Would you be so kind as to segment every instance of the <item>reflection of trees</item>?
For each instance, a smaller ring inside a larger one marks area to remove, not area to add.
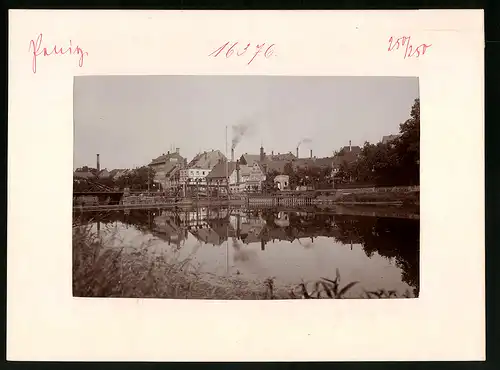
[[[376,252],[380,255],[387,258],[394,258],[397,264],[402,270],[402,280],[411,286],[415,288],[415,297],[419,289],[419,239],[420,227],[419,223],[414,220],[389,218],[344,216],[336,215],[335,222],[339,232],[339,236],[335,238],[344,243],[348,243],[352,235],[357,235],[367,256],[371,257]]]
[[[138,230],[145,231],[151,230],[154,221],[154,213],[158,214],[159,210],[155,210],[149,209],[145,210],[137,209],[133,210],[121,211],[95,212],[75,212],[74,219],[80,224],[87,224],[95,222],[99,222],[105,225],[119,222],[126,225],[135,226]]]
[[[272,240],[283,240],[292,241],[301,238],[314,238],[320,236],[333,238],[344,244],[361,244],[366,255],[370,258],[375,252],[384,257],[390,259],[394,258],[398,267],[402,269],[402,280],[415,289],[414,295],[418,296],[419,284],[419,221],[408,219],[337,215],[322,213],[309,213],[287,212],[288,222],[287,226],[278,226],[275,222],[278,218],[278,211],[272,209],[243,212],[248,220],[262,219],[266,222],[258,234],[252,237],[253,242],[259,242],[264,246]],[[154,216],[160,214],[160,210],[155,209],[141,210],[117,211],[102,213],[76,212],[74,216],[78,223],[83,224],[99,221],[103,224],[121,222],[127,225],[132,225],[142,231],[151,231],[154,227]],[[229,237],[244,241],[250,236],[239,229],[235,230],[230,224],[229,216],[223,216],[224,212],[209,212],[206,222],[214,237],[219,236],[210,242],[219,245]],[[169,223],[176,226],[181,226],[182,220],[174,211],[169,218]],[[200,226],[192,226],[194,235]],[[184,229],[186,239],[188,231]]]

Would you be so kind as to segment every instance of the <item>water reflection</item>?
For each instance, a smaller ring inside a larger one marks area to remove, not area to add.
[[[198,264],[200,270],[220,275],[227,274],[244,279],[263,279],[273,276],[279,284],[294,284],[304,280],[311,280],[332,276],[339,267],[344,282],[360,281],[360,289],[374,290],[383,289],[401,292],[409,289],[418,297],[419,285],[419,221],[414,219],[371,217],[294,211],[222,209],[199,208],[191,210],[171,209],[161,209],[114,211],[102,213],[75,213],[74,224],[91,224],[103,234],[104,224],[115,236],[119,235],[119,242],[113,245],[133,247],[148,241],[151,253],[173,253],[181,257],[191,256]]]

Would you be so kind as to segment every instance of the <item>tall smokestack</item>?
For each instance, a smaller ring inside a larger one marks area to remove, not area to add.
[[[238,159],[236,162],[236,178],[237,176],[236,181],[237,185],[241,184],[240,183],[240,164]]]
[[[231,151],[231,162],[234,162],[234,148],[232,148]]]
[[[349,151],[351,151],[351,140],[349,140]]]
[[[299,147],[297,147],[296,150],[296,157],[299,158]]]
[[[101,155],[97,154],[97,170],[99,173],[100,169],[100,156]]]
[[[310,158],[312,158],[313,157],[312,150],[311,148],[310,153]]]
[[[263,146],[261,146],[260,151],[260,161],[264,161],[265,159],[265,155]]]

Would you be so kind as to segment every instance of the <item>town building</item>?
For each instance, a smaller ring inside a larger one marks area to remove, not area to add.
[[[383,136],[382,140],[382,144],[386,144],[393,141],[397,139],[400,135],[386,135],[388,136]]]
[[[206,178],[218,163],[224,162],[227,160],[223,153],[218,150],[213,150],[207,151],[198,154],[187,164],[186,168],[179,170],[179,180],[180,184],[189,186],[198,185],[206,185]]]
[[[266,174],[266,165],[258,162],[255,162],[251,167],[248,179],[245,184],[245,192],[260,192],[262,189],[262,184],[266,178],[265,172]]]
[[[277,175],[273,180],[279,190],[288,190],[289,188],[289,176],[287,175]]]
[[[171,189],[180,186],[180,170],[185,167],[186,161],[180,154],[180,149],[176,147],[176,151],[171,153],[170,151],[165,154],[165,153],[155,159],[149,164],[150,168],[154,169],[155,173],[154,182],[160,184],[163,189]]]
[[[206,178],[208,188],[216,188],[221,189],[225,192],[229,184],[230,193],[237,193],[245,191],[245,185],[249,178],[251,170],[251,167],[244,165],[240,165],[239,161],[226,163],[221,161],[211,171]]]

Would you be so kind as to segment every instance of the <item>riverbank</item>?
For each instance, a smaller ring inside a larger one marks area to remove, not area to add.
[[[203,273],[196,270],[189,259],[181,261],[169,260],[164,256],[151,257],[148,253],[147,246],[141,246],[133,252],[124,252],[124,248],[108,248],[102,244],[95,234],[91,233],[89,227],[74,227],[73,232],[73,296],[79,297],[161,298],[182,299],[245,300],[336,298],[412,298],[409,292],[399,297],[396,292],[380,290],[373,292],[365,292],[360,296],[348,296],[349,291],[358,282],[350,282],[340,285],[340,274],[338,269],[332,279],[324,278],[319,281],[302,282],[291,286],[277,286],[271,277],[262,281],[249,281]]]

